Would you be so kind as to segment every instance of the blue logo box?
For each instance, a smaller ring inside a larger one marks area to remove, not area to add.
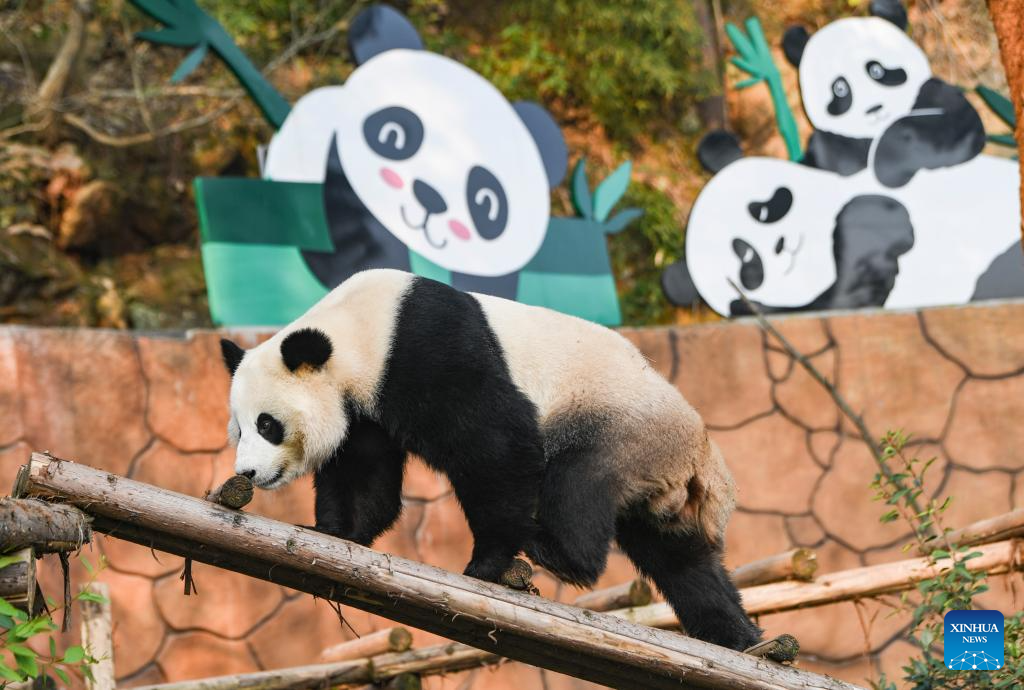
[[[947,612],[944,618],[944,657],[947,668],[954,670],[999,670],[1004,664],[1004,618],[1001,612],[993,610],[957,610]]]

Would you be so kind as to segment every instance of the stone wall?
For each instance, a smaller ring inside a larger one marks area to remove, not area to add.
[[[739,506],[728,531],[728,564],[736,565],[798,545],[817,548],[822,572],[898,559],[907,535],[895,524],[881,525],[869,485],[875,471],[870,455],[820,387],[749,321],[696,327],[623,331],[703,414],[739,483]],[[225,447],[227,377],[220,362],[216,333],[199,332],[180,337],[93,330],[68,331],[0,328],[0,483],[7,486],[32,449],[40,449],[195,496],[232,473],[233,452]],[[933,491],[955,495],[949,521],[957,525],[1024,505],[1024,425],[1024,303],[896,313],[790,317],[774,322],[839,388],[877,436],[894,427],[914,433],[915,453],[936,457]],[[117,673],[126,686],[315,662],[321,648],[359,634],[387,625],[387,621],[345,608],[346,627],[326,604],[272,585],[198,565],[193,570],[200,595],[185,598],[178,577],[181,560],[113,539],[100,539],[85,555],[95,563],[102,553],[108,564],[101,577],[112,585]],[[888,618],[884,606],[868,601],[764,617],[760,621],[769,633],[793,632],[803,643],[802,666],[854,681],[876,678],[881,669],[895,674],[911,649],[901,638],[902,618]],[[469,560],[470,536],[448,484],[414,462],[405,481],[403,518],[377,548],[457,571]],[[585,688],[587,684],[511,662],[500,667],[431,680],[428,687],[467,690]],[[307,524],[312,520],[312,492],[308,481],[273,494],[260,494],[251,510],[283,520]],[[1006,612],[1021,609],[1010,578],[997,578],[983,603]],[[546,596],[571,601],[579,592],[540,573],[537,582]],[[616,553],[601,586],[632,578],[630,565]],[[44,568],[45,589],[53,596],[60,591],[52,568]],[[267,334],[247,332],[235,336],[250,347]],[[431,635],[417,633],[417,644],[434,642]]]

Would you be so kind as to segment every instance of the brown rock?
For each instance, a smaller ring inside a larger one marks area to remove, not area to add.
[[[795,546],[808,547],[813,547],[821,543],[826,538],[826,534],[813,515],[804,515],[800,516],[793,516],[784,518],[787,530]]]
[[[811,431],[808,436],[808,445],[813,458],[823,467],[827,467],[831,465],[833,453],[838,447],[841,441],[839,435],[833,431]]]
[[[148,382],[148,422],[156,434],[181,450],[190,451],[206,450],[215,452],[225,447],[228,416],[228,394],[229,378],[222,361],[217,334],[191,334],[187,339],[140,337],[138,342],[145,375]]]
[[[5,447],[0,448],[0,495],[6,495],[10,493],[20,467],[28,462],[32,451],[31,447],[25,442],[17,442]]]
[[[418,549],[425,563],[443,568],[452,572],[461,573],[469,562],[473,543],[471,534],[460,507],[454,496],[450,495],[426,505],[424,518],[419,530]]]
[[[733,513],[726,531],[725,554],[725,565],[731,570],[756,560],[782,552],[791,547],[782,516],[771,514],[738,511]]]
[[[833,343],[825,327],[825,320],[819,317],[804,315],[789,315],[782,317],[772,317],[771,321],[773,326],[781,333],[800,354],[810,357],[820,353]],[[768,348],[780,352],[785,352],[784,346],[773,336],[766,334]]]
[[[765,350],[765,355],[767,362],[767,367],[770,378],[777,383],[786,380],[792,373],[796,365],[795,360],[786,353],[769,348]]]
[[[166,683],[166,678],[159,666],[156,662],[152,662],[129,677],[117,677],[117,688],[130,688],[151,685]],[[115,659],[115,671],[117,670],[116,661]]]
[[[911,659],[921,657],[921,649],[902,638],[894,641],[878,654],[879,673],[884,675],[887,681],[896,683],[897,688],[906,686],[902,681],[905,675],[902,667],[908,665]]]
[[[153,600],[153,585],[151,579],[105,570],[99,579],[109,584],[112,610],[114,654],[116,673],[122,676],[130,675],[152,662],[165,636],[166,627],[158,612]]]
[[[354,638],[351,632],[342,623],[335,612],[327,602],[302,593],[285,603],[274,616],[260,624],[247,638],[253,652],[262,668],[275,669],[321,662],[320,655],[323,649]]]
[[[861,414],[872,433],[879,436],[887,429],[902,429],[920,438],[940,438],[946,421],[953,393],[964,377],[962,369],[942,356],[925,341],[915,313],[873,313],[836,316],[829,321],[838,344],[839,356],[838,376],[840,391],[854,410]]]
[[[834,429],[838,423],[839,410],[831,395],[803,366],[797,365],[786,381],[776,384],[774,391],[777,404],[789,415],[807,428],[823,430]],[[829,349],[814,357],[810,361],[821,374],[831,382],[835,382],[835,349]]]
[[[134,248],[137,243],[124,231],[131,226],[120,219],[123,202],[123,195],[116,185],[102,180],[94,180],[81,186],[71,198],[71,203],[62,215],[59,231],[56,243],[59,248],[66,250],[94,250],[105,249],[109,250]]]
[[[187,632],[170,636],[167,643],[161,653],[158,662],[168,682],[172,682],[217,676],[251,672],[260,670],[258,663],[251,653],[247,644],[243,641],[227,640],[206,632]]]
[[[878,518],[888,510],[884,505],[874,500],[875,491],[870,485],[878,469],[870,451],[859,441],[849,439],[844,441],[835,456],[832,467],[827,471],[813,497],[812,508],[814,515],[828,533],[861,550],[894,542],[910,532],[900,521],[884,524]]]
[[[719,445],[736,482],[738,506],[751,511],[771,511],[793,514],[807,513],[809,502],[822,470],[811,458],[807,449],[804,431],[779,414],[775,414],[749,422],[736,430],[712,432],[711,436]]]
[[[130,474],[131,478],[135,480],[194,497],[203,497],[212,483],[214,455],[205,453],[183,454],[157,439],[136,461]]]
[[[94,535],[95,543],[108,562],[110,568],[120,573],[155,578],[172,573],[180,572],[183,566],[183,558],[155,550],[130,542],[101,535]]]
[[[942,517],[943,525],[954,529],[987,518],[997,516],[1011,510],[1010,491],[1012,483],[1010,475],[1000,471],[991,471],[979,473],[970,472],[954,467],[950,472],[940,495],[953,497],[949,507]]]
[[[856,602],[843,602],[815,608],[813,612],[796,610],[759,617],[759,623],[765,630],[766,638],[785,633],[793,634],[801,643],[800,654],[831,659],[846,659],[880,649],[899,631],[908,624],[907,617],[902,615],[890,616],[892,608],[869,599]]]
[[[426,501],[431,501],[436,499],[452,490],[450,485],[446,478],[429,467],[425,463],[421,458],[415,455],[410,455],[406,464],[402,493],[404,497]]]
[[[679,370],[676,385],[711,427],[730,427],[772,410],[771,385],[763,354],[762,336],[756,326],[738,323],[726,323],[678,329],[677,348],[679,355]]]
[[[1024,349],[1020,346],[1024,337],[1024,304],[974,304],[957,307],[922,310],[921,317],[927,333],[941,351],[964,366],[975,376],[1002,376],[1024,369]]]
[[[1024,374],[1010,378],[991,380],[969,379],[959,393],[949,430],[944,446],[953,460],[958,464],[977,469],[1004,468],[1016,471],[1024,466],[1024,459],[1020,451],[1024,444],[1024,427],[1021,423],[1019,404],[1024,400]],[[1018,414],[1011,412],[1016,406]]]
[[[19,402],[20,395],[15,341],[10,330],[0,330],[0,420],[4,420],[0,427],[0,448],[12,444],[22,436],[21,409]]]
[[[35,449],[46,449],[61,457],[77,460],[119,475],[126,475],[133,458],[151,438],[144,421],[144,384],[132,337],[127,334],[108,331],[27,329],[13,332],[17,347],[18,372],[25,440]]]
[[[283,599],[281,588],[273,584],[200,563],[193,562],[192,574],[200,595],[184,597],[182,582],[175,576],[161,578],[154,587],[154,598],[161,614],[171,628],[178,631],[195,629],[206,630],[226,638],[241,638],[257,624],[277,609]]]

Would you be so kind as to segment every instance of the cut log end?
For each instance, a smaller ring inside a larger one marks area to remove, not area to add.
[[[818,564],[815,550],[804,548],[795,549],[792,559],[793,573],[794,579],[809,581],[813,579],[818,568]]]
[[[800,648],[798,640],[790,634],[783,634],[748,648],[744,653],[782,663],[791,663],[796,659]]]
[[[388,636],[390,652],[404,652],[411,648],[413,640],[411,633],[405,627],[394,627],[390,632]]]
[[[234,475],[226,480],[222,485],[207,495],[207,500],[229,508],[237,510],[242,508],[252,501],[254,493],[254,488],[250,479],[242,475]]]
[[[12,605],[32,615],[35,596],[37,588],[35,573],[35,558],[31,548],[26,548],[7,556],[18,559],[0,570],[0,597]]]

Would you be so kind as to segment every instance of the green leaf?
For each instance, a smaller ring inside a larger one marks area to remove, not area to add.
[[[18,618],[19,614],[24,615],[21,611],[2,598],[0,598],[0,614]]]
[[[615,234],[625,229],[630,223],[644,214],[643,209],[635,208],[627,208],[621,210],[610,218],[604,224],[603,228],[606,234]]]
[[[64,654],[63,661],[64,663],[71,664],[77,663],[83,660],[85,656],[84,650],[80,645],[76,645],[67,648]]]
[[[575,167],[572,178],[571,195],[571,201],[578,215],[584,218],[592,219],[592,202],[591,195],[585,169],[585,158],[580,158]]]
[[[14,555],[9,555],[7,556],[0,556],[0,569],[4,568],[14,563],[20,562],[23,560],[20,556]]]
[[[49,651],[51,659],[55,659],[57,655],[56,643],[53,637],[49,637]]]
[[[615,205],[621,198],[628,188],[631,174],[632,161],[626,161],[615,170],[602,182],[598,185],[594,192],[593,205],[593,218],[599,222],[604,222]]]
[[[1002,120],[1013,129],[1016,125],[1016,116],[1012,102],[1007,98],[1001,94],[991,89],[984,86],[977,86],[976,91],[989,108]]]
[[[25,676],[11,668],[5,663],[3,658],[0,656],[0,678],[15,682],[19,682],[25,679]]]
[[[53,667],[53,670],[57,675],[64,683],[66,685],[70,685],[70,679],[67,673],[62,669],[57,667]]]
[[[949,551],[942,549],[934,549],[931,555],[933,559],[949,558],[950,556]]]
[[[25,675],[33,678],[39,675],[39,668],[34,654],[31,656],[26,656],[16,655],[15,659],[18,669]]]
[[[892,510],[880,516],[880,522],[887,523],[895,521],[899,516],[898,510]]]
[[[82,591],[77,595],[77,599],[84,601],[93,602],[102,604],[107,602],[106,598],[99,594],[91,591]]]
[[[201,43],[186,57],[174,72],[170,80],[172,84],[178,83],[182,81],[197,68],[205,57],[208,51],[208,45],[205,43]]]

